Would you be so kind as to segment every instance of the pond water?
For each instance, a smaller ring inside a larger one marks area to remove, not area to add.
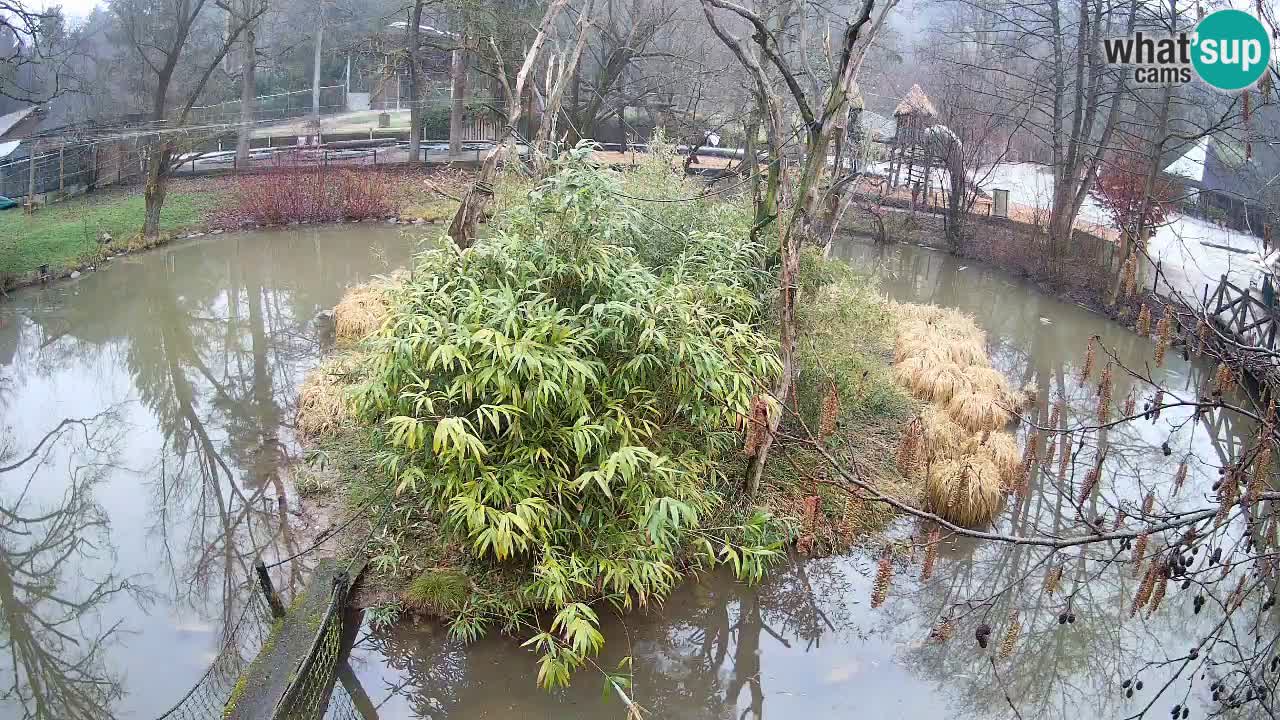
[[[625,655],[633,659],[635,701],[655,717],[684,719],[900,717],[911,718],[1010,718],[1013,703],[1022,718],[1122,718],[1139,712],[1167,676],[1157,669],[1143,671],[1144,689],[1126,699],[1119,683],[1150,662],[1185,653],[1216,621],[1208,614],[1194,615],[1189,597],[1171,593],[1152,620],[1125,620],[1137,581],[1127,561],[1098,574],[1094,565],[1068,562],[1059,594],[1043,593],[1044,553],[958,540],[947,545],[930,582],[918,582],[919,562],[900,566],[886,605],[869,609],[877,549],[844,556],[790,563],[754,588],[717,573],[683,585],[663,607],[606,621],[607,649],[598,666],[611,672]],[[1094,387],[1077,382],[1087,339],[1095,333],[1130,367],[1152,361],[1153,344],[1076,305],[1060,302],[1008,276],[932,250],[909,245],[878,247],[851,241],[838,247],[835,255],[879,277],[883,290],[894,299],[952,306],[973,314],[987,333],[992,361],[1018,385],[1037,388],[1039,403],[1029,411],[1047,421],[1047,400],[1065,392],[1073,421],[1086,421],[1096,410]],[[380,718],[624,718],[626,710],[593,669],[581,672],[569,689],[549,694],[537,689],[534,657],[509,638],[493,637],[467,647],[450,639],[442,626],[427,622],[362,634],[351,662],[363,686],[374,697]],[[1182,457],[1193,458],[1184,497],[1203,492],[1251,429],[1242,424],[1214,427],[1167,410],[1157,422],[1126,425],[1109,432],[1106,475],[1114,480],[1102,497],[1134,496],[1134,489],[1169,480]],[[1024,503],[1004,513],[1000,528],[1032,534],[1064,531],[1074,520],[1073,510],[1051,481],[1041,479]],[[994,626],[997,646],[1010,613],[1016,607],[1023,630],[1012,657],[992,663],[994,649],[980,653],[972,637],[980,621]],[[1205,381],[1206,369],[1170,354],[1164,368],[1152,371],[1169,388],[1193,389]],[[1208,692],[1197,674],[1195,686],[1175,685],[1152,711],[1166,713],[1175,702],[1188,704],[1203,718]],[[955,636],[944,645],[927,639],[945,608],[971,600],[974,610],[957,614]],[[1116,404],[1130,392],[1130,384],[1117,376]],[[1069,606],[1077,621],[1060,625],[1057,615]],[[896,531],[904,538],[915,531],[915,523],[902,521]],[[1169,457],[1159,449],[1165,440],[1172,446]]]
[[[232,235],[116,260],[111,268],[70,283],[16,294],[0,309],[0,535],[0,715],[60,718],[153,717],[170,706],[201,674],[248,594],[251,561],[290,556],[315,520],[296,512],[285,468],[299,450],[290,428],[297,385],[325,348],[315,315],[334,304],[345,287],[405,262],[414,244],[392,228],[363,227]],[[886,605],[869,609],[876,550],[785,565],[755,588],[716,573],[684,585],[662,607],[606,621],[608,645],[599,667],[613,671],[623,656],[633,657],[635,683],[629,694],[656,718],[1011,717],[1010,702],[1023,718],[1125,717],[1138,711],[1163,678],[1158,669],[1145,671],[1146,689],[1126,700],[1118,686],[1142,662],[1181,653],[1214,622],[1174,593],[1154,619],[1123,622],[1136,581],[1126,564],[1100,574],[1082,563],[1067,566],[1060,594],[1042,593],[1043,553],[958,541],[947,545],[932,581],[918,582],[918,563],[901,566]],[[1038,388],[1038,414],[1061,393],[1078,419],[1093,413],[1094,392],[1076,380],[1087,337],[1095,333],[1129,365],[1151,360],[1152,346],[1116,324],[994,272],[915,245],[879,247],[849,242],[836,254],[875,275],[892,298],[961,307],[987,330],[992,359],[1018,384]],[[501,636],[463,647],[434,622],[359,633],[345,682],[367,718],[624,717],[624,709],[593,670],[580,673],[570,689],[549,694],[536,688],[534,656]],[[1107,439],[1111,498],[1168,478],[1182,457],[1194,457],[1185,497],[1202,492],[1252,429],[1236,424],[1211,425],[1168,411],[1158,421],[1119,427]],[[1001,528],[1043,533],[1070,525],[1073,511],[1048,479],[1002,517]],[[1000,630],[1015,607],[1025,628],[1012,657],[995,664],[974,646],[973,628],[985,620]],[[1170,387],[1193,389],[1205,381],[1206,369],[1175,357],[1154,372]],[[972,601],[948,644],[926,639],[942,611]],[[292,561],[275,575],[287,595],[306,581],[307,566]],[[1199,683],[1178,686],[1158,712],[1189,694],[1195,708],[1206,693]],[[1057,624],[1068,598],[1076,623]],[[903,538],[916,530],[905,520],[894,531]],[[1117,404],[1130,389],[1118,381]]]
[[[291,427],[297,385],[323,352],[315,316],[335,303],[346,286],[405,262],[414,244],[395,229],[377,226],[235,234],[179,244],[110,262],[108,267],[70,282],[19,292],[0,303],[0,685],[0,716],[72,720],[123,717],[152,718],[169,707],[207,669],[229,617],[236,617],[246,596],[252,561],[292,554],[310,521],[277,498],[289,495],[283,461],[298,453]],[[294,588],[306,575],[300,563],[281,565],[277,583]]]

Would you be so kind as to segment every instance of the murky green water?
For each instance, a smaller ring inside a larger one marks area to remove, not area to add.
[[[1148,622],[1126,619],[1136,580],[1127,561],[1102,572],[1068,554],[1061,593],[1043,592],[1043,553],[958,540],[947,547],[930,582],[918,582],[919,562],[899,568],[888,602],[877,610],[869,609],[875,552],[792,563],[753,589],[718,573],[684,585],[663,607],[607,621],[607,654],[598,664],[610,671],[624,655],[634,658],[636,702],[659,718],[1009,718],[1011,701],[1023,718],[1123,718],[1140,711],[1166,676],[1154,669],[1142,673],[1145,689],[1126,699],[1118,684],[1148,661],[1184,653],[1217,620],[1192,613],[1190,598],[1171,591],[1160,612]],[[911,244],[880,248],[852,242],[837,249],[838,256],[879,276],[884,292],[897,299],[952,306],[972,313],[987,331],[993,362],[1019,385],[1037,387],[1041,420],[1047,419],[1046,399],[1065,391],[1076,422],[1097,411],[1094,385],[1082,386],[1076,380],[1088,336],[1096,334],[1133,368],[1151,360],[1152,344],[1080,307],[1056,301],[1004,275]],[[594,671],[582,672],[567,691],[548,694],[536,689],[534,658],[510,639],[491,638],[466,648],[433,623],[364,635],[351,662],[385,718],[623,718],[626,711]],[[1140,422],[1110,432],[1106,475],[1112,484],[1102,498],[1133,497],[1135,487],[1168,481],[1181,457],[1194,457],[1184,498],[1203,492],[1239,437],[1230,426],[1213,431],[1184,414],[1166,411],[1156,423]],[[1075,522],[1075,510],[1050,479],[1042,479],[1027,501],[1005,511],[1000,528],[1029,534],[1063,532]],[[1153,373],[1171,388],[1191,388],[1204,381],[1204,369],[1174,357]],[[1014,608],[1024,628],[1012,657],[992,663],[994,650]],[[1197,675],[1196,685],[1178,684],[1150,712],[1163,713],[1189,693],[1193,709],[1207,694]],[[943,645],[927,639],[944,610],[955,615],[955,637]],[[980,652],[972,637],[982,621],[995,627],[993,650]],[[1116,403],[1121,403],[1133,384],[1117,376]],[[904,520],[895,531],[903,538],[917,531],[914,523]],[[1058,624],[1064,609],[1077,617],[1075,623]],[[1168,457],[1158,447],[1166,440],[1172,447]],[[1088,509],[1106,513],[1102,501]]]
[[[129,259],[72,283],[20,294],[0,306],[0,423],[7,452],[0,465],[0,717],[18,708],[50,718],[153,717],[182,695],[204,669],[248,593],[251,561],[291,555],[313,519],[296,512],[286,465],[299,452],[290,428],[297,385],[322,354],[323,340],[314,317],[335,302],[344,287],[404,261],[412,244],[392,229],[361,227],[332,230],[247,234],[188,244]],[[685,585],[662,607],[607,621],[607,670],[628,654],[635,662],[634,700],[661,718],[1010,717],[1010,701],[1024,718],[1122,717],[1138,712],[1162,676],[1148,670],[1147,690],[1126,701],[1117,685],[1139,662],[1183,651],[1214,619],[1192,614],[1189,600],[1173,593],[1155,619],[1122,621],[1136,581],[1127,566],[1098,574],[1082,563],[1067,563],[1062,594],[1041,591],[1041,553],[958,541],[947,548],[931,582],[917,581],[918,564],[901,567],[886,606],[868,609],[875,552],[789,564],[755,588],[716,574]],[[987,329],[994,362],[1020,384],[1038,387],[1040,408],[1062,391],[1080,418],[1093,411],[1094,393],[1074,380],[1087,337],[1095,332],[1134,367],[1151,358],[1150,344],[1076,306],[1058,302],[1001,275],[919,247],[849,245],[837,254],[878,274],[892,297],[961,307]],[[582,672],[568,691],[549,694],[536,689],[534,657],[509,638],[490,638],[465,648],[432,623],[361,634],[350,666],[368,699],[365,718],[623,718],[619,699],[603,694],[599,673]],[[1232,427],[1211,428],[1168,411],[1157,421],[1120,428],[1108,436],[1110,497],[1164,479],[1183,456],[1197,457],[1185,496],[1202,493],[1239,438]],[[1002,528],[1051,533],[1072,524],[1074,510],[1048,479],[1002,518]],[[973,627],[985,620],[1000,628],[1015,607],[1025,628],[1012,658],[995,663],[974,648]],[[1175,358],[1156,373],[1173,387],[1192,388],[1204,381],[1204,370]],[[956,614],[956,637],[944,645],[926,641],[943,608]],[[290,562],[276,577],[287,593],[306,580],[306,565]],[[1056,616],[1069,605],[1078,621],[1059,626]],[[895,531],[904,538],[916,529],[906,520]],[[1120,403],[1130,387],[1121,380],[1115,394]],[[1201,697],[1202,685],[1175,692]]]
[[[298,453],[291,428],[297,385],[321,355],[322,338],[314,318],[335,303],[345,287],[405,261],[413,244],[393,228],[362,226],[354,228],[241,234],[188,243],[109,263],[111,267],[67,283],[21,292],[0,304],[0,648],[0,717],[82,718],[153,717],[171,705],[205,671],[229,619],[242,608],[253,558],[290,555],[310,520],[295,511],[283,463]],[[286,586],[299,584],[307,569],[296,563],[282,566],[277,581]]]

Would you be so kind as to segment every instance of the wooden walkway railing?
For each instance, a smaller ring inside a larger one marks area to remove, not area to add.
[[[1214,294],[1207,298],[1206,307],[1222,331],[1240,343],[1275,350],[1277,335],[1280,330],[1280,309],[1266,303],[1248,289],[1243,289],[1230,282],[1224,274]]]

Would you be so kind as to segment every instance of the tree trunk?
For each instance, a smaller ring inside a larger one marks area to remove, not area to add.
[[[236,166],[241,169],[247,168],[250,161],[249,157],[254,126],[256,97],[256,23],[245,28],[242,49],[240,125],[237,133]]]
[[[525,54],[522,65],[517,74],[514,89],[508,87],[506,128],[498,145],[485,160],[474,184],[464,197],[450,224],[448,234],[459,248],[466,249],[474,243],[480,221],[484,216],[493,194],[492,186],[497,174],[497,168],[505,158],[515,152],[515,140],[513,129],[519,126],[521,111],[521,97],[537,57],[556,18],[569,0],[552,0],[545,12],[538,32]],[[507,77],[500,52],[491,38],[497,65],[497,75],[502,78]]]
[[[467,78],[467,37],[465,33],[460,40],[459,47],[453,51],[451,69],[451,98],[449,140],[449,152],[451,156],[461,155],[462,149],[462,138]]]
[[[418,61],[420,42],[419,38],[422,12],[424,0],[415,0],[407,28],[407,49],[410,99],[410,123],[409,162],[414,163],[419,162],[423,119],[422,116],[419,83]]]
[[[144,218],[143,239],[151,243],[159,238],[161,212],[167,192],[167,174],[166,170],[171,150],[167,141],[161,139],[153,146],[147,162],[147,174],[144,192],[145,213]]]
[[[320,97],[322,52],[325,21],[324,8],[321,4],[318,27],[316,33],[313,58],[312,99],[312,118],[318,135],[320,131]]]

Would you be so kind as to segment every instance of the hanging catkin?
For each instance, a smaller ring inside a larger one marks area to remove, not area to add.
[[[918,417],[906,426],[900,442],[897,457],[897,465],[900,475],[905,478],[914,478],[919,474],[923,452],[923,421]]]
[[[1046,593],[1051,594],[1055,593],[1059,586],[1063,572],[1063,568],[1061,564],[1055,564],[1046,574],[1044,582],[1044,589]]]
[[[1224,395],[1232,385],[1234,381],[1234,375],[1228,364],[1222,363],[1216,368],[1214,379],[1214,390],[1216,395]]]
[[[839,410],[839,399],[836,386],[833,381],[829,386],[823,402],[822,411],[819,427],[819,441],[823,442],[834,432]]]
[[[1168,574],[1166,566],[1161,565],[1156,576],[1153,589],[1148,605],[1148,618],[1158,610],[1167,590],[1168,580]],[[1153,566],[1161,564],[1153,563]]]
[[[1062,434],[1060,442],[1060,447],[1058,461],[1058,481],[1060,485],[1065,482],[1067,471],[1071,456],[1071,446],[1072,440],[1071,433],[1067,432]]]
[[[1090,468],[1087,473],[1078,498],[1078,503],[1083,504],[1087,501],[1098,484],[1099,478],[1099,472],[1097,468]]]
[[[1130,297],[1135,293],[1136,287],[1136,280],[1138,261],[1136,249],[1128,257],[1123,267],[1122,290],[1123,297]]]
[[[1221,526],[1226,520],[1231,509],[1235,505],[1238,495],[1238,479],[1234,468],[1229,468],[1220,483],[1218,492],[1219,500],[1219,509],[1215,519],[1215,527]]]
[[[1086,352],[1083,367],[1081,371],[1081,382],[1087,382],[1093,371],[1096,359],[1095,355],[1096,351],[1095,340],[1092,336],[1087,343]]]
[[[1165,305],[1165,309],[1163,315],[1157,325],[1157,341],[1154,360],[1157,367],[1162,366],[1167,351],[1170,346],[1172,338],[1173,324],[1174,323],[1172,305]]]
[[[930,636],[933,640],[939,643],[946,643],[954,634],[955,627],[953,620],[948,616],[932,629]]]
[[[1014,609],[1009,616],[1009,623],[998,653],[998,659],[1005,660],[1011,656],[1014,650],[1022,629],[1018,610]]]
[[[1136,329],[1139,334],[1145,336],[1150,336],[1152,319],[1150,309],[1145,302],[1141,307],[1136,324]]]
[[[874,609],[882,605],[888,596],[893,575],[892,556],[892,545],[886,545],[879,561],[876,578],[874,582],[871,606]]]
[[[1186,480],[1188,471],[1188,463],[1184,460],[1179,465],[1174,477],[1174,484],[1172,493],[1175,497],[1178,494]]]
[[[930,579],[933,573],[937,558],[941,537],[940,530],[936,527],[927,535],[925,554],[921,575],[921,580],[926,581]]]
[[[1135,575],[1141,567],[1149,541],[1149,535],[1144,532],[1139,535],[1134,544],[1131,558],[1134,565]]]
[[[1112,398],[1112,363],[1108,362],[1104,369],[1099,387],[1098,420],[1099,424],[1104,425],[1109,422],[1110,410],[1110,406]]]
[[[1159,564],[1152,562],[1148,568],[1135,594],[1129,614],[1130,618],[1134,617],[1140,609],[1146,606],[1150,598],[1155,582],[1156,566]]]

